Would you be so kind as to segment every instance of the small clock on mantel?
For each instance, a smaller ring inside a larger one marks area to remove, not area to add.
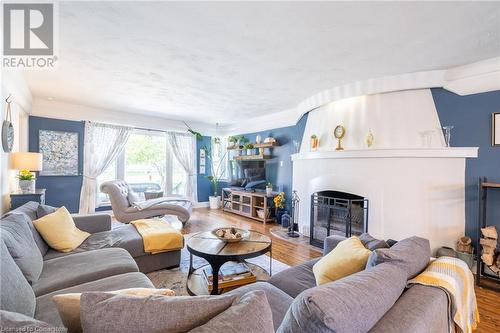
[[[334,136],[338,141],[338,143],[336,149],[338,151],[344,150],[344,148],[342,146],[342,140],[345,136],[346,132],[345,128],[341,125],[339,125],[335,127],[334,132]]]

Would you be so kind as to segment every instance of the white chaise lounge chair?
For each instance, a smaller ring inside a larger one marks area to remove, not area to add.
[[[181,197],[177,198],[160,198],[147,200],[136,204],[130,202],[129,197],[130,187],[127,182],[120,180],[104,182],[100,187],[101,192],[108,194],[110,199],[113,212],[115,217],[119,222],[128,223],[135,220],[162,216],[167,215],[176,215],[183,225],[189,220],[192,212],[192,202]]]

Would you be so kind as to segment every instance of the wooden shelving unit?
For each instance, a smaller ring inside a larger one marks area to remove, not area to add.
[[[490,274],[486,271],[487,267],[481,259],[481,252],[482,248],[480,244],[481,232],[480,228],[484,228],[488,225],[487,222],[487,198],[488,190],[500,190],[500,183],[496,183],[488,182],[486,178],[479,178],[479,205],[478,228],[477,243],[476,247],[477,251],[477,264],[476,285],[497,291],[500,291],[500,277],[497,273],[496,275]],[[485,283],[481,281],[482,278],[487,278],[489,281],[497,283]]]
[[[256,155],[244,155],[234,156],[234,160],[260,160],[271,159],[271,157],[270,155],[258,154]]]
[[[265,224],[269,222],[274,222],[275,220],[272,213],[272,200],[277,193],[273,193],[268,197],[264,191],[257,191],[253,192],[228,188],[224,188],[222,191],[222,207],[223,211],[232,213],[250,218],[264,223]],[[258,213],[259,209],[265,213],[263,217],[259,217]]]

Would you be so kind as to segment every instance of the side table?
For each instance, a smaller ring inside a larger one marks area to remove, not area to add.
[[[30,201],[34,201],[39,203],[41,204],[45,204],[45,193],[46,189],[36,189],[35,192],[25,193],[24,193],[20,191],[11,193],[10,196],[11,206],[11,210],[15,209],[21,206]]]

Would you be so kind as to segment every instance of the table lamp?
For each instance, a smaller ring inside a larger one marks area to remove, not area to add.
[[[36,178],[32,171],[41,171],[43,158],[41,153],[25,152],[16,152],[11,154],[11,168],[19,171],[17,177],[19,180],[19,185],[21,192],[26,193],[31,193],[35,192]]]

